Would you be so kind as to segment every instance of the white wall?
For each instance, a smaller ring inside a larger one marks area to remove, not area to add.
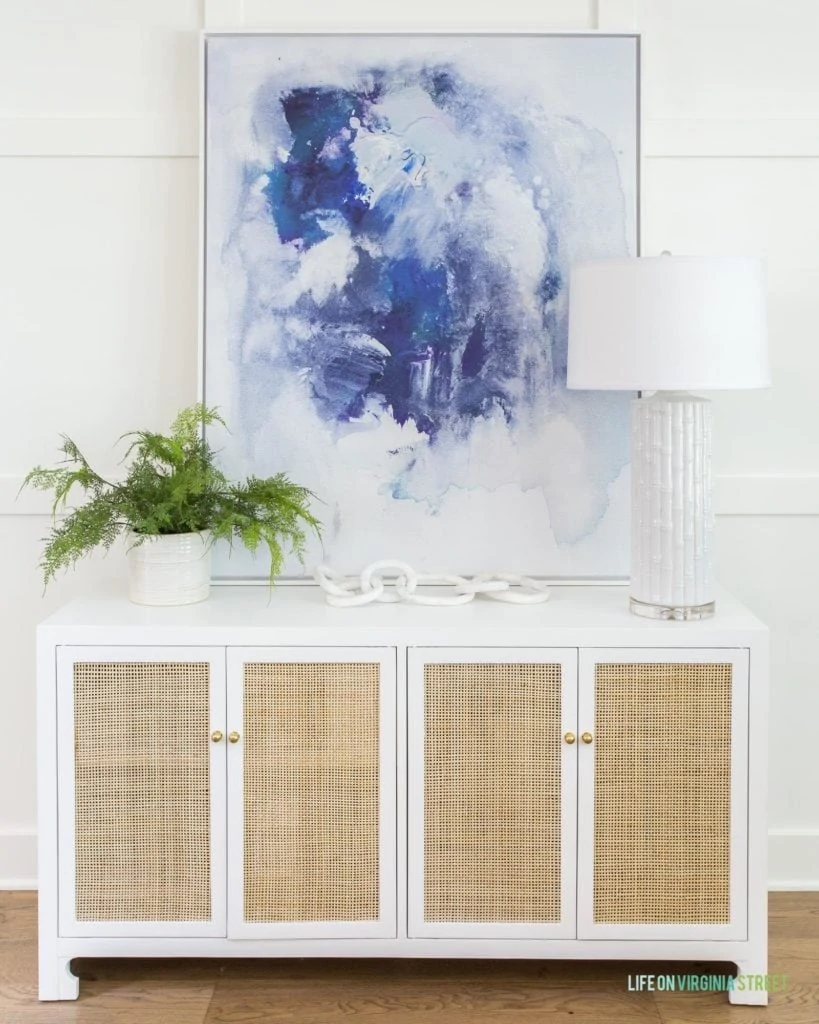
[[[14,500],[22,475],[34,462],[51,460],[59,431],[71,433],[105,468],[113,468],[110,441],[133,425],[165,426],[176,409],[196,395],[197,29],[231,27],[493,30],[603,29],[644,31],[644,251],[759,254],[768,260],[775,388],[769,392],[718,396],[718,537],[721,580],[770,624],[774,633],[771,718],[771,880],[775,885],[819,886],[819,790],[816,785],[819,740],[819,688],[814,667],[819,605],[819,410],[814,395],[819,366],[819,203],[819,70],[815,58],[819,5],[813,0],[477,0],[418,0],[389,12],[374,0],[316,0],[309,5],[247,0],[5,0],[0,9],[0,413],[0,549],[6,555],[0,579],[0,723],[0,887],[35,884],[34,625],[57,605],[124,571],[121,552],[93,560],[43,594],[34,568],[48,520],[37,495]]]

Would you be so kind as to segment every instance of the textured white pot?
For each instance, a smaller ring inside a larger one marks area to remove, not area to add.
[[[211,534],[206,532],[153,536],[135,545],[132,536],[127,555],[129,567],[129,597],[132,602],[143,605],[166,606],[190,604],[206,600],[209,596],[211,571]]]

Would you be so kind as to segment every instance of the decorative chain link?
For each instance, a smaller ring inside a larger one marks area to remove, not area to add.
[[[525,576],[507,573],[482,573],[470,578],[452,574],[418,574],[406,563],[396,560],[380,560],[364,568],[358,577],[346,577],[323,565],[317,567],[314,574],[317,581],[325,592],[327,604],[336,607],[357,607],[375,602],[386,603],[406,603],[439,607],[463,605],[472,601],[479,595],[495,600],[513,604],[535,604],[545,602],[549,597],[547,583]],[[445,586],[453,589],[442,594],[418,593],[418,586]]]

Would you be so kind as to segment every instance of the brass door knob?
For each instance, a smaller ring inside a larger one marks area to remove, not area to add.
[[[228,734],[228,739],[230,743],[234,744],[238,742],[240,738],[240,733],[233,731]]]
[[[591,744],[593,741],[593,735],[589,732],[582,732],[581,737],[582,741],[586,744]]]
[[[564,734],[564,739],[566,743],[570,745],[575,743],[576,737],[573,732],[568,732]]]
[[[211,738],[214,743],[219,743],[223,738],[223,734],[221,730],[216,730],[211,734]]]

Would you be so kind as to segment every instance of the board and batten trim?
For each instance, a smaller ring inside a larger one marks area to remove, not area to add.
[[[819,119],[791,118],[732,118],[728,119],[708,118],[646,118],[643,123],[643,150],[645,158],[782,158],[819,157]]]
[[[718,515],[819,516],[819,473],[789,473],[785,474],[746,474],[717,476],[715,483],[715,507]],[[51,514],[52,501],[49,494],[28,490],[19,493],[24,477],[16,474],[0,474],[0,516],[43,516]]]
[[[197,121],[195,115],[126,116],[100,117],[95,116],[43,117],[0,117],[0,157],[12,158],[85,157],[114,158],[197,158],[199,149]]]
[[[770,890],[779,891],[819,891],[819,829],[785,829],[771,828],[768,834],[769,861],[768,884]]]

